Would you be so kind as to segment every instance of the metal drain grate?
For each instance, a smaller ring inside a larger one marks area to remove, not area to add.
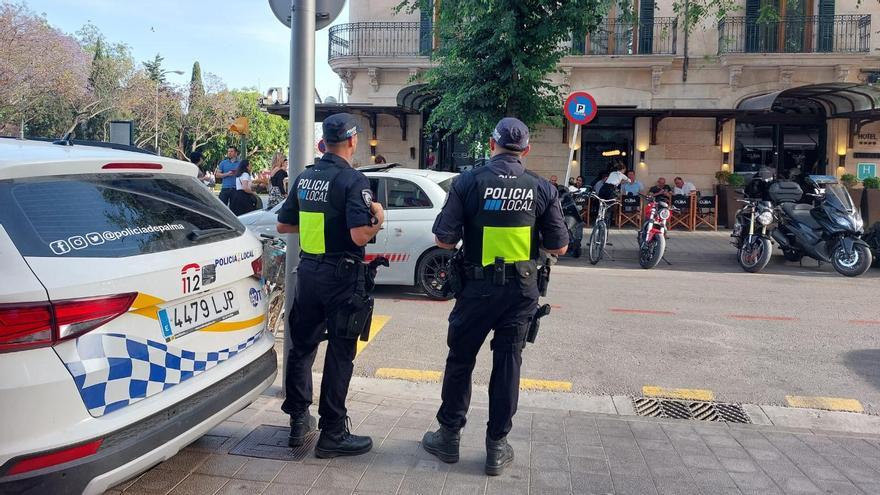
[[[749,416],[743,409],[741,405],[735,404],[700,401],[691,401],[657,398],[635,397],[633,403],[637,415],[642,416],[661,418],[682,419],[720,422],[741,423],[747,424],[751,423]]]
[[[317,432],[310,434],[303,446],[295,448],[288,447],[289,427],[266,425],[261,425],[250,433],[229,452],[230,454],[287,461],[301,461],[312,452],[319,436]]]

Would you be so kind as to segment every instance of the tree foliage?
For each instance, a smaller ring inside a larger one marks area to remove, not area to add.
[[[428,91],[437,97],[428,103],[432,108],[427,125],[427,132],[438,131],[445,134],[457,134],[459,139],[473,145],[484,141],[499,119],[506,116],[517,117],[530,126],[547,125],[558,126],[561,121],[562,88],[551,80],[562,58],[568,54],[573,39],[582,39],[597,28],[613,6],[619,20],[628,21],[634,18],[633,3],[629,0],[442,0],[434,29],[441,46],[434,51],[434,58],[439,64],[422,75]],[[690,31],[702,19],[710,15],[724,15],[734,8],[735,0],[689,0],[686,25]],[[401,0],[396,9],[412,12],[418,9],[428,9],[440,0]],[[676,0],[673,7],[677,16],[684,16],[684,0]]]
[[[106,140],[109,136],[109,121],[114,120],[130,120],[134,122],[134,145],[154,150],[157,142],[162,155],[185,159],[194,151],[202,151],[206,156],[206,168],[213,168],[224,155],[228,144],[238,144],[238,139],[227,131],[235,117],[247,116],[250,120],[248,155],[258,169],[268,162],[273,152],[286,151],[288,128],[285,120],[258,111],[258,93],[254,90],[229,90],[218,76],[203,74],[200,64],[195,61],[189,84],[173,85],[164,79],[161,54],[140,64],[135,61],[127,44],[110,42],[94,24],[87,24],[72,37],[50,26],[45,18],[30,11],[25,4],[0,3],[0,135],[19,135],[58,138],[72,131],[77,139]]]

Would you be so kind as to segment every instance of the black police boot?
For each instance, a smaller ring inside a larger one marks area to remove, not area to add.
[[[459,461],[460,430],[446,427],[441,425],[437,431],[425,433],[422,440],[422,446],[425,451],[437,457],[442,461],[446,463],[455,463]]]
[[[372,441],[370,437],[366,436],[360,436],[351,434],[349,430],[349,419],[347,419],[337,427],[322,429],[315,450],[315,456],[322,459],[333,458],[343,456],[354,456],[364,454],[370,451],[372,447]]]
[[[514,458],[514,451],[512,446],[508,444],[506,437],[499,440],[491,440],[487,435],[486,442],[487,453],[485,469],[486,474],[490,476],[497,476],[501,474],[505,468],[513,462]]]
[[[316,429],[317,425],[316,419],[307,410],[297,415],[292,415],[290,421],[290,432],[288,442],[289,447],[298,447],[303,445],[307,435]]]

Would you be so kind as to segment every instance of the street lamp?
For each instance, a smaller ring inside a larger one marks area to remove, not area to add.
[[[185,71],[177,70],[162,70],[157,76],[156,83],[155,106],[155,124],[154,147],[157,155],[160,155],[160,151],[158,145],[159,123],[158,109],[159,103],[159,91],[162,77],[167,74],[171,73],[179,75],[183,75]]]

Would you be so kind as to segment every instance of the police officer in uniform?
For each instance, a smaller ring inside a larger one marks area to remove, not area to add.
[[[319,413],[321,434],[315,449],[316,455],[321,458],[364,454],[372,448],[371,438],[350,434],[345,402],[353,369],[357,336],[342,336],[327,327],[335,313],[352,298],[358,285],[358,271],[363,268],[364,247],[378,232],[384,220],[384,213],[380,204],[374,202],[368,179],[350,165],[358,143],[358,127],[352,114],[334,114],[323,121],[323,137],[327,152],[319,162],[302,173],[290,184],[296,192],[289,195],[278,214],[278,233],[299,233],[302,254],[298,270],[294,307],[289,316],[292,346],[288,356],[285,383],[286,397],[281,409],[291,416],[290,447],[301,446],[316,424],[308,409],[312,401],[312,368],[319,344],[325,337],[328,341],[320,393]]]
[[[490,140],[491,158],[487,165],[462,174],[455,180],[446,202],[433,227],[437,245],[452,250],[459,241],[463,241],[463,287],[456,295],[456,303],[450,315],[447,341],[449,348],[442,390],[442,404],[437,414],[440,430],[425,433],[422,443],[424,449],[445,462],[457,462],[459,457],[460,429],[465,426],[471,395],[471,379],[476,357],[490,330],[495,330],[490,345],[493,355],[493,364],[489,387],[490,405],[486,442],[487,454],[485,470],[488,475],[499,475],[513,460],[514,450],[506,441],[517,407],[523,346],[531,319],[536,313],[539,295],[536,273],[539,247],[551,254],[564,255],[569,240],[558,198],[557,189],[544,179],[525,169],[521,159],[530,151],[528,127],[516,118],[504,118],[497,125]]]

